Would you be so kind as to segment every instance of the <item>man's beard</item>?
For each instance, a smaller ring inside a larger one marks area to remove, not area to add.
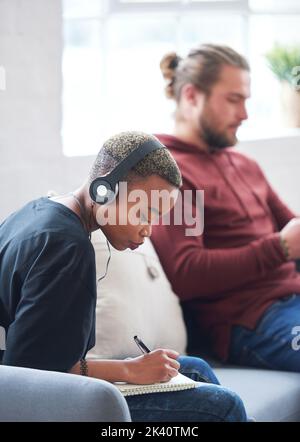
[[[208,123],[203,116],[200,122],[201,132],[201,139],[204,140],[208,147],[209,152],[216,152],[228,147],[230,147],[236,144],[238,140],[235,134],[231,137],[229,137],[224,133],[219,132],[210,125]]]

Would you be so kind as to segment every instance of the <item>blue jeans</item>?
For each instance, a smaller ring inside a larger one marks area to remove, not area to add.
[[[230,362],[242,365],[270,369],[300,372],[300,294],[295,294],[283,298],[275,302],[267,309],[254,330],[251,330],[241,326],[234,326],[232,330],[229,354],[229,358]]]
[[[209,385],[181,391],[162,393],[155,393],[125,397],[130,410],[132,421],[137,422],[203,422],[207,421],[216,422],[243,422],[247,420],[245,409],[241,399],[234,393],[220,386],[218,381],[212,370],[208,364],[200,358],[184,356],[179,356],[178,361],[181,365],[179,372],[196,381],[209,382]]]

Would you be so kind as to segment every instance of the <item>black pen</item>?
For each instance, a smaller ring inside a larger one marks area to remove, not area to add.
[[[142,352],[143,353],[150,353],[150,351],[148,347],[137,337],[139,336],[134,336],[134,340],[135,342]]]

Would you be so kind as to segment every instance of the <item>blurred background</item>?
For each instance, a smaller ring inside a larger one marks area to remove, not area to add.
[[[252,96],[248,104],[249,120],[243,124],[238,134],[241,143],[236,147],[257,159],[278,192],[293,209],[300,212],[300,89],[300,4],[298,0],[80,0],[0,0],[0,189],[1,193],[0,220],[29,200],[46,194],[49,189],[66,193],[81,184],[102,142],[114,133],[124,130],[141,130],[155,133],[172,131],[173,102],[164,97],[164,86],[159,67],[160,60],[167,51],[174,50],[184,57],[189,49],[201,43],[217,43],[230,45],[248,58],[252,72]]]

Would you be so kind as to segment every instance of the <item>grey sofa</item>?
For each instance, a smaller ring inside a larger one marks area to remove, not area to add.
[[[248,415],[257,421],[268,422],[281,422],[285,421],[296,422],[300,422],[300,373],[279,371],[263,369],[245,367],[222,363],[212,357],[207,348],[201,341],[202,346],[195,346],[195,338],[196,334],[194,330],[193,340],[190,336],[190,343],[187,351],[189,355],[197,356],[207,361],[213,369],[221,384],[235,392],[240,396],[244,403]],[[188,334],[191,334],[190,324],[186,321]]]
[[[228,366],[216,364],[211,360],[211,364],[221,384],[238,393],[244,402],[248,416],[252,417],[257,421],[274,422],[291,421],[300,422],[300,373],[286,372]]]
[[[116,388],[107,382],[68,374],[13,367],[0,366],[0,422],[38,421],[117,422],[127,422],[131,420],[129,411],[126,401]],[[238,393],[244,402],[248,415],[259,421],[279,422],[284,421],[300,421],[300,374],[226,366],[221,365],[209,360],[222,385]]]
[[[36,370],[24,368],[3,366],[0,365],[0,422],[33,421],[61,421],[66,422],[70,421],[85,422],[91,421],[100,422],[127,422],[131,420],[129,411],[126,401],[119,391],[108,382],[80,376],[62,373]]]
[[[207,361],[213,369],[221,384],[222,385],[237,393],[243,401],[248,415],[257,421],[266,422],[300,422],[300,373],[279,371],[238,366],[222,363],[212,357],[202,340],[201,345],[196,347],[195,340],[196,333],[194,332],[193,341],[190,335],[188,351],[189,355],[197,356]],[[190,323],[187,321],[187,329],[189,335],[191,332]]]
[[[244,403],[248,416],[252,417],[257,421],[277,422],[286,421],[291,421],[300,422],[300,373],[279,371],[238,366],[222,363],[213,358],[202,340],[201,345],[196,345],[196,338],[197,334],[185,315],[189,340],[188,354],[200,357],[208,362],[213,369],[221,384],[235,392],[240,396]]]

